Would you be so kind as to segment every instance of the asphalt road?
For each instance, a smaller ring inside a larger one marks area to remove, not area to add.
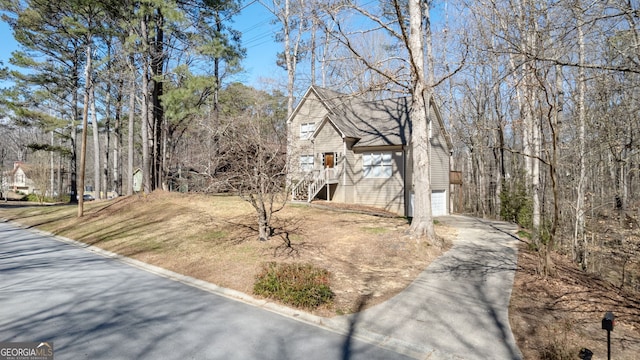
[[[169,279],[33,231],[21,229],[11,224],[0,222],[0,341],[20,342],[25,341],[53,341],[56,360],[73,359],[405,359],[405,356],[349,336],[342,335],[307,323]]]

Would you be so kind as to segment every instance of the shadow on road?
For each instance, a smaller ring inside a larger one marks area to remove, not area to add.
[[[0,222],[0,338],[4,341],[53,341],[56,355],[60,358],[121,359],[261,359],[265,358],[284,359],[382,359],[406,357],[355,339],[348,335],[344,336],[237,301],[231,300],[176,281],[172,281],[125,264],[26,230]]]

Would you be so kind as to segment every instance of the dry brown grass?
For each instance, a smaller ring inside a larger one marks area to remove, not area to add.
[[[382,302],[404,289],[429,263],[443,252],[443,246],[434,246],[413,240],[404,235],[409,225],[406,220],[375,209],[350,206],[337,209],[326,203],[321,206],[289,204],[275,216],[276,235],[267,242],[258,242],[255,214],[250,206],[236,197],[156,192],[149,195],[122,197],[114,200],[85,203],[85,217],[76,218],[76,207],[67,205],[53,206],[0,207],[0,216],[83,242],[177,272],[250,294],[260,265],[266,261],[311,263],[332,273],[331,286],[336,295],[333,304],[315,311],[317,315],[328,316],[352,312],[360,307],[362,299],[367,299],[366,307]],[[453,231],[443,226],[436,226],[439,235],[451,239],[456,235]]]
[[[524,246],[519,250],[518,268],[515,279],[509,312],[512,330],[525,359],[561,359],[560,352],[564,352],[577,360],[580,349],[587,348],[594,353],[593,360],[607,358],[606,331],[601,329],[601,321],[606,311],[612,311],[616,316],[615,328],[611,334],[612,344],[612,359],[625,360],[634,360],[639,358],[640,350],[640,294],[618,288],[606,281],[585,273],[566,257],[553,253],[553,261],[556,267],[557,276],[544,278],[536,273],[539,263],[538,255]]]

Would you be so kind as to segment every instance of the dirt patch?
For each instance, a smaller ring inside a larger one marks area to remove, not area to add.
[[[585,348],[593,352],[593,359],[607,359],[607,332],[601,329],[601,321],[606,311],[612,311],[616,317],[614,330],[611,334],[611,358],[621,360],[637,360],[640,353],[640,294],[618,288],[603,280],[583,272],[565,256],[554,254],[553,260],[557,268],[557,276],[544,278],[535,273],[539,263],[538,255],[524,246],[519,250],[518,268],[515,278],[509,313],[512,330],[525,359],[579,359],[580,350]]]
[[[255,214],[249,205],[235,197],[155,192],[149,195],[122,197],[114,200],[85,203],[85,217],[75,218],[76,206],[36,206],[20,207],[0,206],[0,215],[27,225],[37,226],[47,231],[84,242],[146,262],[219,285],[251,294],[255,277],[262,263],[269,261],[310,263],[331,272],[331,287],[335,294],[334,303],[314,311],[316,315],[329,316],[348,313],[377,304],[395,295],[408,286],[429,263],[443,252],[446,246],[435,246],[404,236],[409,226],[407,220],[379,209],[330,203],[308,204],[289,204],[275,216],[276,234],[270,241],[258,242]],[[443,225],[436,225],[436,231],[439,236],[450,241],[456,236],[455,231]]]

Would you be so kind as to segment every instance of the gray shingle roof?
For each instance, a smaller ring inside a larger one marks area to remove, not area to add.
[[[409,119],[410,103],[410,97],[404,97],[374,101],[366,101],[330,90],[314,87],[315,91],[329,109],[331,121],[348,137],[359,139],[354,146],[359,147],[396,145],[405,145],[409,143],[411,132],[411,123]]]

